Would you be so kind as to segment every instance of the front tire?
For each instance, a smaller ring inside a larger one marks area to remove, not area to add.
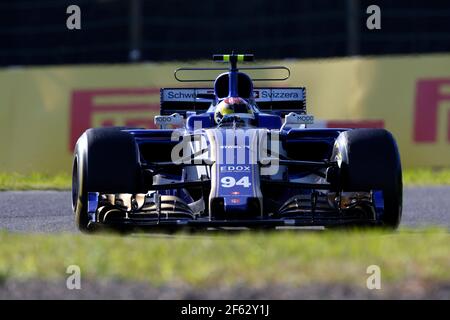
[[[381,218],[382,225],[388,228],[396,229],[400,222],[402,214],[402,200],[403,192],[401,163],[397,145],[391,133],[383,129],[355,129],[342,132],[336,140],[332,156],[332,160],[337,161],[339,166],[340,185],[343,191],[363,191],[380,190],[383,192],[384,204],[384,212]]]
[[[88,192],[111,193],[138,193],[142,191],[143,182],[142,175],[139,163],[139,155],[138,148],[131,134],[121,130],[124,128],[116,127],[110,128],[98,128],[88,129],[78,140],[75,148],[74,155],[72,175],[72,205],[75,215],[75,219],[76,225],[81,232],[90,232],[93,230],[89,226],[90,218],[88,212]]]

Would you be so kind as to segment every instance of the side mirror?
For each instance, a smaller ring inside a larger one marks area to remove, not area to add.
[[[178,113],[174,113],[170,115],[159,115],[154,117],[154,123],[162,129],[166,129],[170,126],[173,128],[179,128],[184,126],[184,121],[183,116]]]
[[[285,115],[285,120],[280,130],[288,129],[293,128],[306,128],[306,125],[310,124],[314,124],[314,117],[313,115],[303,114],[298,114],[294,112],[290,112],[289,114]]]

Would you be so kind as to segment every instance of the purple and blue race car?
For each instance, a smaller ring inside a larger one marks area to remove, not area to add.
[[[234,54],[227,55],[214,55],[214,60],[230,64],[225,68],[180,68],[174,73],[178,81],[211,81],[213,87],[191,88],[161,88],[161,115],[155,117],[155,122],[161,129],[143,129],[119,127],[88,129],[78,140],[74,153],[72,199],[78,229],[88,233],[104,226],[124,230],[140,228],[153,230],[252,228],[270,228],[312,226],[377,226],[396,228],[400,223],[402,208],[402,175],[400,159],[396,143],[392,135],[385,129],[311,128],[314,118],[306,113],[306,90],[302,87],[254,87],[253,82],[261,80],[266,81],[285,80],[290,76],[287,67],[238,67],[237,62],[253,61],[253,54]],[[253,79],[242,70],[270,70],[277,69],[287,73],[286,77],[275,79]],[[184,71],[223,71],[214,79],[187,79],[179,77]]]

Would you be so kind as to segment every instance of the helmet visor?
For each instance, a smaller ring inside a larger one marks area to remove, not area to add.
[[[249,109],[248,105],[244,104],[237,104],[233,105],[234,112],[237,113],[249,113]]]

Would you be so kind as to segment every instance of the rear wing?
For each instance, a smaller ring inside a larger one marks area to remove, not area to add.
[[[214,101],[214,90],[211,88],[162,88],[160,91],[160,115],[170,115],[174,113],[178,113],[186,117],[186,112],[191,111],[191,112],[202,113],[206,112]],[[207,98],[202,98],[203,94],[207,96]]]
[[[256,88],[253,90],[254,94],[254,99],[258,107],[262,112],[274,114],[278,115],[282,117],[291,112],[302,113],[306,113],[306,89],[303,87],[293,87],[289,88],[285,87],[286,88]]]
[[[188,111],[199,113],[205,113],[215,100],[214,91],[212,88],[161,88],[160,95],[161,115],[169,115],[173,113],[178,113],[185,116]],[[253,90],[254,96],[254,101],[258,107],[263,112],[283,116],[291,112],[302,113],[306,113],[306,89],[302,87],[281,88],[256,88]]]

